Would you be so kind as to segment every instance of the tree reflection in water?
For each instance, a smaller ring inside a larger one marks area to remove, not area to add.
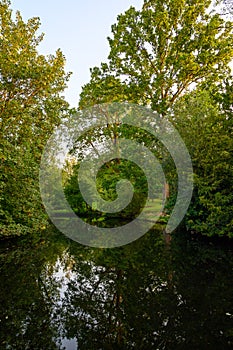
[[[68,240],[58,233],[52,233],[36,242],[25,239],[10,249],[2,244],[1,255],[1,312],[0,349],[68,349],[185,349],[231,349],[233,345],[233,302],[232,283],[233,255],[230,249],[190,240],[181,233],[176,233],[168,249],[165,245],[160,229],[150,232],[140,239],[124,247],[111,249],[95,249],[82,246]]]

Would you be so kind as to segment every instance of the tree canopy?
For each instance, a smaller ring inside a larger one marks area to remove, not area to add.
[[[206,235],[224,235],[232,237],[233,221],[232,222],[233,200],[232,191],[233,169],[233,128],[232,117],[229,117],[224,110],[220,108],[218,104],[209,91],[202,90],[200,91],[194,91],[178,101],[174,108],[173,120],[187,146],[192,158],[194,173],[195,188],[191,205],[186,217],[186,222],[189,229]]]
[[[193,201],[187,216],[186,224],[188,228],[206,234],[231,235],[232,225],[232,165],[232,78],[229,64],[233,57],[233,24],[231,16],[224,16],[219,10],[221,5],[229,2],[204,0],[200,2],[196,0],[145,0],[142,7],[139,11],[132,7],[124,13],[117,17],[117,21],[112,27],[112,35],[108,39],[110,47],[108,61],[100,66],[92,68],[90,82],[84,86],[80,98],[79,109],[98,104],[115,101],[120,102],[125,101],[148,106],[161,115],[168,118],[175,124],[187,145],[192,158],[194,167],[195,187]],[[175,171],[174,165],[166,152],[158,152],[159,145],[153,140],[154,150],[162,156],[162,163],[167,174],[170,185],[170,199],[167,207],[172,207],[176,198],[177,190]]]
[[[101,102],[106,100],[106,94],[111,95],[114,100],[118,95],[118,100],[125,100],[150,106],[154,110],[164,115],[177,98],[194,86],[202,82],[215,82],[222,79],[230,73],[228,63],[232,60],[233,50],[232,22],[224,20],[214,9],[210,10],[211,1],[207,0],[200,2],[196,0],[184,0],[180,1],[174,0],[145,0],[141,11],[132,7],[123,14],[118,16],[117,23],[112,26],[112,36],[108,38],[110,49],[107,63],[102,64],[100,68],[91,69],[91,82],[84,87],[80,103],[83,107],[84,96],[90,96],[89,103],[97,101]],[[101,99],[100,88],[103,96]]]
[[[68,104],[62,95],[69,77],[64,69],[65,59],[60,49],[53,55],[45,56],[38,53],[38,46],[43,39],[43,35],[36,35],[40,25],[39,18],[32,18],[25,22],[18,11],[14,17],[8,0],[2,0],[0,4],[0,94],[1,98],[0,105],[0,188],[1,192],[0,203],[1,230],[4,235],[18,234],[43,227],[43,211],[39,193],[38,178],[38,173],[41,153],[48,137],[55,126],[60,122],[60,118],[68,112]]]

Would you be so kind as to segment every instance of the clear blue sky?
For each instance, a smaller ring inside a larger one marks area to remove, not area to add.
[[[33,17],[40,17],[41,23],[41,31],[45,33],[45,37],[38,50],[43,54],[52,54],[60,47],[65,56],[67,61],[66,70],[73,72],[68,88],[65,93],[66,98],[72,107],[76,107],[78,102],[78,97],[81,91],[81,86],[89,81],[89,68],[96,66],[105,61],[108,55],[109,49],[108,43],[106,37],[111,35],[111,25],[116,22],[116,16],[126,10],[131,6],[140,9],[144,0],[46,0],[11,0],[11,7],[13,11],[20,10],[24,20]]]

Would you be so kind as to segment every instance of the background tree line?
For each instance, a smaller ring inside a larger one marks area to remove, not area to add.
[[[209,235],[215,234],[232,236],[232,211],[233,207],[232,192],[232,77],[229,65],[233,57],[232,19],[220,10],[224,5],[224,1],[170,0],[145,0],[140,10],[131,7],[125,13],[118,16],[117,21],[112,27],[112,35],[108,40],[110,45],[108,60],[97,67],[92,68],[90,82],[83,87],[79,103],[79,110],[106,102],[129,102],[149,107],[164,118],[168,118],[177,128],[184,140],[190,153],[194,167],[195,185],[193,199],[185,220],[186,226],[190,229]],[[0,107],[0,201],[1,235],[16,235],[39,230],[46,225],[47,220],[40,197],[38,181],[40,158],[46,141],[56,125],[71,112],[62,94],[69,76],[65,71],[65,59],[60,49],[53,55],[46,57],[38,53],[38,45],[44,36],[36,36],[40,24],[38,18],[34,18],[25,23],[19,12],[13,20],[9,0],[1,0],[0,5],[0,92],[1,96]],[[165,150],[161,148],[157,141],[131,131],[121,130],[130,138],[137,137],[138,142],[146,142],[159,157],[165,170],[171,191],[167,208],[167,212],[172,209],[176,196],[176,179],[174,165]],[[79,207],[79,202],[74,200],[75,193],[74,178],[66,179],[66,191],[69,201],[75,202],[74,206]],[[106,176],[102,173],[99,182],[102,189],[107,184]],[[114,189],[103,194],[114,198]],[[89,140],[84,138],[81,142],[83,146]],[[107,179],[112,174],[108,170]]]

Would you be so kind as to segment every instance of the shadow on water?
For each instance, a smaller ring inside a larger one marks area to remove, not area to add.
[[[0,246],[0,298],[0,349],[35,350],[65,349],[69,350],[82,349],[92,350],[105,349],[204,349],[233,349],[233,249],[226,245],[222,246],[206,241],[192,240],[180,231],[175,234],[169,246],[165,245],[161,228],[152,230],[140,239],[124,247],[111,249],[97,249],[85,247],[70,241],[52,229],[36,240],[28,237],[12,242],[2,242]]]

